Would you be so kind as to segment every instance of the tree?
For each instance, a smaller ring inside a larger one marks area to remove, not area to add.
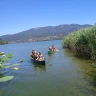
[[[4,44],[8,44],[8,42],[4,40],[0,39],[0,45]]]

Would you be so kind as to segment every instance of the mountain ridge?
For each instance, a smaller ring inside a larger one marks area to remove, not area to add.
[[[20,32],[13,34],[11,34],[0,36],[1,39],[6,40],[10,43],[14,43],[25,42],[29,42],[38,41],[47,40],[51,40],[53,36],[53,39],[63,39],[61,38],[65,35],[67,35],[72,32],[79,30],[81,28],[91,27],[93,25],[87,24],[81,24],[83,25],[79,24],[59,24],[61,25],[51,26],[39,27],[33,28]]]

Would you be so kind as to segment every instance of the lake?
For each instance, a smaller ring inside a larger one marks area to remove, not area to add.
[[[62,40],[55,40],[53,41],[44,41],[40,42],[22,43],[16,44],[0,45],[0,52],[5,52],[6,54],[10,53],[14,54],[14,56],[11,60],[10,62],[13,64],[20,64],[20,65],[16,67],[19,67],[19,70],[12,70],[11,68],[4,70],[6,76],[7,75],[11,75],[15,76],[13,80],[7,81],[9,82],[0,83],[0,91],[1,96],[96,96],[96,67],[93,66],[96,64],[96,63],[89,60],[83,60],[74,56],[75,55],[68,50],[62,48]],[[43,65],[34,64],[31,60],[30,57],[32,49],[36,50],[38,52],[42,52],[44,55],[46,62],[45,66]],[[51,55],[48,55],[48,46],[55,45],[58,50],[58,52]],[[24,60],[24,62],[20,63],[20,60]]]

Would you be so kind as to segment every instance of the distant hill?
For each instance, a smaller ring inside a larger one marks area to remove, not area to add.
[[[63,25],[53,26],[49,26],[43,27],[33,28],[25,31],[10,35],[6,35],[0,36],[0,38],[8,41],[11,43],[27,42],[37,41],[46,40],[59,39],[63,39],[61,38],[65,35],[67,35],[72,32],[79,30],[80,28],[84,28],[92,26],[93,25],[86,24],[82,25],[78,24],[61,24]]]

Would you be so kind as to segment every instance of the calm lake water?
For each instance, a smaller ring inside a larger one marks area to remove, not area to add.
[[[13,70],[9,68],[9,69],[4,70],[6,76],[7,75],[12,75],[16,77],[12,80],[7,82],[1,83],[0,84],[0,91],[1,96],[96,96],[96,67],[94,67],[94,63],[95,65],[96,63],[88,60],[84,60],[77,58],[69,51],[62,48],[62,41],[60,40],[55,40],[53,41],[35,42],[29,43],[11,44],[5,45],[1,45],[0,47],[0,51],[2,51],[6,53],[6,54],[10,53],[14,54],[14,58],[10,61],[12,64],[21,64],[17,67],[19,67],[19,70]],[[46,66],[42,65],[33,64],[30,58],[32,48],[38,52],[40,51],[41,52],[44,54],[46,62]],[[53,43],[59,51],[57,53],[50,55],[49,56],[47,52],[48,50],[48,46],[51,46]],[[25,61],[21,63],[18,61],[23,60]]]

